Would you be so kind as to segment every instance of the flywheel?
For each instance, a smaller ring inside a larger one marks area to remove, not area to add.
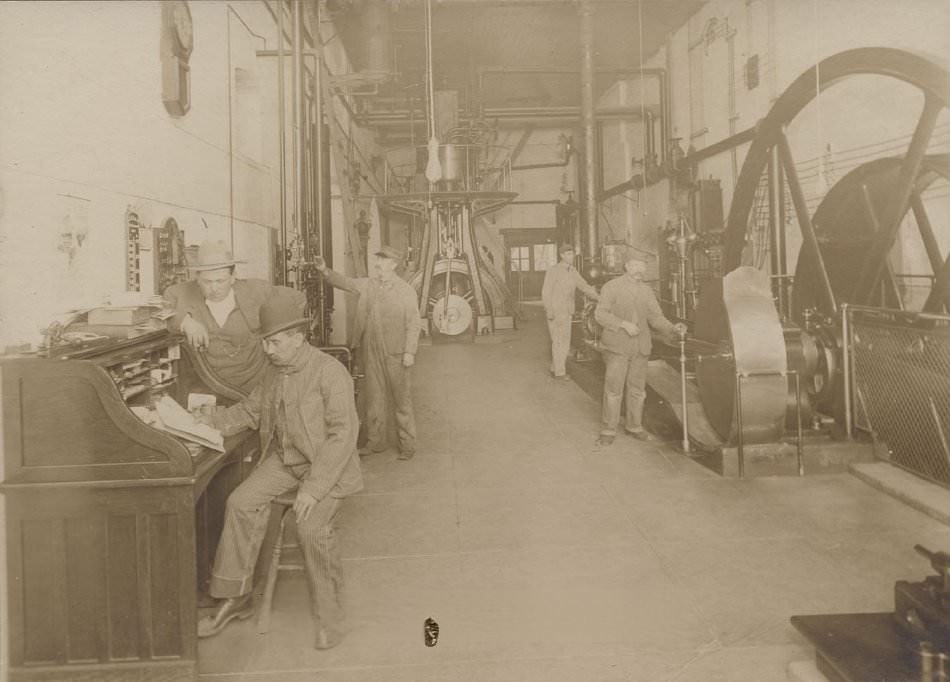
[[[473,312],[470,304],[461,296],[454,294],[438,298],[433,305],[432,312],[432,322],[436,329],[442,334],[453,336],[461,334],[470,328],[473,317]]]

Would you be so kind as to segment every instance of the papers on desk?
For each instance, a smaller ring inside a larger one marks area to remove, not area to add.
[[[146,407],[134,406],[130,409],[146,423],[152,426],[184,440],[201,445],[220,452],[224,452],[223,437],[220,431],[212,427],[199,422],[173,399],[166,395],[157,402],[154,411]]]

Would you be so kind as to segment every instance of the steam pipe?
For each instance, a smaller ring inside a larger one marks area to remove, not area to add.
[[[304,219],[305,186],[304,169],[305,98],[303,56],[303,33],[302,0],[293,0],[293,74],[294,80],[293,91],[294,161],[294,221],[296,228],[296,237],[301,238],[307,230]],[[296,283],[299,288],[301,283],[299,276]]]
[[[598,246],[596,181],[595,170],[595,107],[593,91],[594,72],[593,53],[594,30],[593,23],[593,8],[590,0],[582,0],[579,8],[580,20],[581,65],[581,123],[584,137],[583,156],[583,202],[584,232],[586,239],[584,256],[592,259]]]
[[[287,241],[286,196],[286,169],[285,128],[286,114],[285,110],[284,67],[284,25],[282,8],[279,4],[276,17],[278,28],[278,63],[277,67],[278,79],[278,119],[279,157],[280,241],[280,284],[286,285],[288,276],[286,255]]]

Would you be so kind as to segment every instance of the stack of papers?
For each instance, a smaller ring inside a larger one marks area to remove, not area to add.
[[[143,421],[152,426],[184,440],[201,445],[220,452],[224,452],[223,437],[220,431],[210,426],[199,422],[173,399],[166,395],[156,403],[154,411],[144,407],[131,407],[132,411]]]

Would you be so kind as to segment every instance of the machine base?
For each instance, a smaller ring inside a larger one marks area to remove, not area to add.
[[[885,680],[889,682],[925,682],[944,678],[922,674],[912,642],[900,630],[891,612],[879,613],[792,616],[791,624],[816,647],[816,663],[819,670],[832,682],[860,682]]]

